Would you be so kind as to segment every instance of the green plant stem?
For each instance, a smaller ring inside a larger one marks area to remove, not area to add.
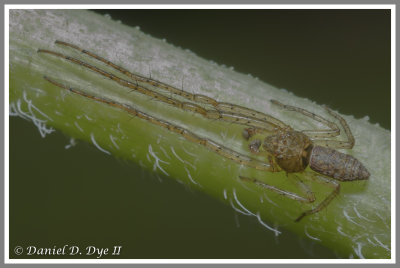
[[[343,183],[340,198],[335,199],[324,212],[308,217],[297,223],[293,221],[301,212],[311,207],[242,182],[238,179],[240,175],[258,178],[285,189],[296,191],[283,172],[275,174],[258,171],[242,166],[215,153],[200,145],[186,140],[177,134],[138,118],[134,118],[122,110],[70,93],[45,81],[43,75],[94,95],[130,105],[144,112],[185,128],[205,138],[214,140],[243,154],[247,154],[247,145],[240,137],[243,127],[205,119],[200,116],[177,109],[136,93],[128,94],[129,90],[82,67],[52,56],[36,53],[39,48],[57,51],[76,57],[84,57],[89,63],[98,65],[95,60],[86,57],[75,51],[54,45],[55,40],[68,41],[104,57],[136,73],[148,75],[150,65],[152,77],[178,88],[182,87],[182,74],[185,74],[185,90],[267,113],[298,129],[307,129],[321,127],[309,118],[272,106],[268,100],[275,99],[287,104],[305,108],[313,112],[329,118],[322,107],[306,99],[299,98],[255,79],[202,59],[191,53],[144,34],[140,30],[126,26],[88,11],[66,10],[13,10],[10,14],[10,106],[12,112],[33,121],[44,135],[49,127],[53,127],[75,138],[90,142],[106,153],[131,160],[209,194],[235,207],[244,213],[257,217],[269,229],[278,234],[283,231],[289,230],[301,236],[307,236],[347,256],[371,258],[390,258],[391,232],[390,204],[391,200],[390,181],[391,176],[390,159],[390,132],[370,123],[365,119],[356,119],[351,116],[343,116],[349,124],[357,140],[354,149],[345,151],[361,161],[371,173],[370,181],[366,182]],[[328,187],[311,182],[302,174],[297,175],[310,184],[319,201],[331,191]]]

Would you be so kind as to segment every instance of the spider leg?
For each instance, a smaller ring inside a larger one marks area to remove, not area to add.
[[[193,103],[180,101],[171,97],[168,97],[158,92],[137,84],[137,79],[134,84],[132,82],[119,77],[111,73],[105,71],[97,67],[75,58],[53,51],[43,49],[39,49],[38,53],[44,53],[59,57],[78,65],[82,66],[90,70],[110,79],[123,86],[150,97],[181,109],[191,111],[199,114],[209,119],[216,119],[233,123],[245,125],[265,129],[269,131],[274,131],[280,127],[270,121],[266,121],[240,114],[204,108],[197,104]],[[206,97],[198,94],[196,98]]]
[[[347,138],[348,139],[344,141],[328,140],[316,140],[313,142],[323,145],[327,147],[336,148],[351,149],[354,147],[355,141],[354,137],[345,119],[338,114],[327,107],[325,105],[325,109],[334,117],[338,120],[343,128]]]
[[[103,103],[125,111],[132,115],[169,130],[170,131],[179,134],[187,140],[204,146],[210,150],[222,156],[238,163],[244,165],[260,170],[267,171],[274,171],[275,167],[270,164],[241,154],[209,139],[201,137],[186,129],[145,113],[136,109],[129,105],[120,103],[112,100],[103,98],[88,94],[83,91],[67,86],[44,75],[44,79],[56,86],[69,91],[73,93],[101,103]]]
[[[305,134],[311,138],[317,138],[334,137],[339,135],[340,134],[340,130],[336,124],[336,123],[330,121],[316,114],[304,109],[297,107],[283,104],[280,102],[276,100],[271,100],[271,103],[277,105],[282,108],[290,111],[294,111],[302,114],[306,116],[327,126],[329,129],[306,130],[300,131]]]
[[[247,117],[258,119],[263,121],[270,122],[278,127],[286,129],[290,127],[279,120],[269,115],[244,107],[235,104],[220,102],[214,99],[204,95],[198,94],[193,94],[183,90],[177,88],[156,80],[136,74],[135,74],[120,66],[115,64],[108,60],[94,53],[87,50],[81,48],[75,45],[62,41],[55,41],[56,44],[72,48],[97,60],[104,63],[130,78],[137,81],[143,82],[155,87],[160,88],[174,94],[199,103],[204,104],[209,104],[216,108],[219,112],[225,112],[237,114],[240,114]]]
[[[120,66],[115,64],[108,60],[94,53],[87,50],[81,48],[75,45],[62,41],[57,40],[55,43],[56,44],[72,48],[77,50],[99,61],[104,63],[130,78],[131,78],[140,82],[146,83],[155,87],[160,88],[190,100],[199,102],[205,104],[211,104],[212,106],[216,106],[218,102],[211,98],[203,95],[197,94],[193,94],[174,87],[154,79],[139,75],[135,74]]]
[[[295,193],[289,191],[283,190],[275,186],[270,185],[266,183],[256,179],[243,176],[239,176],[240,179],[247,182],[256,184],[258,186],[264,189],[267,189],[281,195],[299,202],[306,203],[311,203],[315,201],[315,197],[307,185],[297,178],[295,182],[303,194],[305,194],[305,197]]]
[[[254,118],[267,122],[269,122],[277,126],[281,129],[291,130],[291,127],[276,118],[273,117],[264,113],[259,112],[245,107],[234,104],[222,102],[217,102],[219,103],[215,106],[217,110],[222,111],[233,113],[241,114],[245,116],[250,118]]]
[[[332,188],[333,188],[333,191],[320,203],[314,208],[303,212],[294,222],[298,222],[306,216],[314,214],[322,210],[327,207],[334,198],[339,194],[340,190],[340,184],[337,182],[333,180],[323,176],[319,175],[317,175],[311,172],[307,172],[307,174],[312,179],[318,183],[322,184],[327,185]]]
[[[319,116],[304,109],[296,107],[283,104],[275,100],[271,100],[271,102],[291,111],[296,111],[305,115],[309,117],[330,127],[330,129],[326,130],[307,130],[301,131],[313,139],[313,143],[317,144],[332,148],[337,148],[350,149],[354,147],[355,141],[354,137],[346,121],[337,113],[325,106],[326,111],[336,119],[338,120],[343,128],[347,138],[347,140],[343,141],[332,140],[318,139],[321,138],[332,137],[336,136],[340,134],[340,130],[336,124],[336,123],[327,120]]]

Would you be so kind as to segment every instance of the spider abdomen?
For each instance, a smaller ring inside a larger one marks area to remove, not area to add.
[[[309,164],[311,169],[317,172],[335,179],[343,181],[347,181],[368,179],[370,175],[366,168],[364,167],[362,163],[352,156],[347,154],[342,153],[330,148],[319,146],[314,146],[310,157]]]

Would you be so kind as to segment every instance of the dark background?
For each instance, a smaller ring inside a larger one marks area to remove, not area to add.
[[[17,257],[12,251],[15,245],[35,245],[44,247],[70,245],[106,247],[123,245],[121,258],[329,258],[344,257],[309,240],[297,237],[284,230],[282,235],[277,237],[260,225],[256,219],[236,214],[233,209],[203,194],[191,191],[171,179],[160,177],[161,181],[152,173],[131,163],[115,159],[82,142],[68,150],[63,149],[70,139],[59,132],[42,139],[33,124],[18,118],[10,118],[10,258]],[[353,114],[357,119],[369,115],[372,123],[377,123],[390,130],[390,11],[378,10],[167,10],[99,10],[126,24],[140,27],[142,31],[180,47],[189,49],[201,57],[235,68],[237,72],[249,73],[274,86],[287,89],[297,95],[328,105],[344,114]]]

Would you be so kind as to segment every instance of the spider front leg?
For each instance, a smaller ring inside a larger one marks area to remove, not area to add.
[[[218,111],[231,113],[238,114],[242,115],[245,118],[252,118],[267,122],[281,129],[291,129],[289,128],[291,127],[284,123],[280,120],[272,116],[252,109],[234,104],[223,102],[218,102],[216,106],[215,107]]]
[[[243,118],[255,119],[270,123],[281,128],[288,128],[288,126],[280,120],[269,115],[249,108],[230,103],[220,102],[210,97],[199,94],[194,94],[174,87],[159,81],[133,73],[122,67],[94,53],[67,42],[56,40],[55,44],[71,48],[79,51],[109,66],[128,77],[137,82],[137,81],[142,82],[167,91],[171,93],[201,104],[210,104],[218,111],[222,113],[226,112],[229,114],[233,114],[242,115]]]
[[[217,120],[259,128],[264,128],[267,130],[272,131],[280,127],[276,123],[280,124],[280,121],[276,119],[275,121],[266,117],[268,120],[265,120],[238,113],[221,111],[217,109],[207,109],[195,103],[182,101],[175,98],[164,95],[152,89],[148,88],[144,85],[138,85],[139,78],[135,81],[129,81],[93,65],[76,58],[71,57],[57,52],[44,49],[39,49],[37,52],[51,55],[63,59],[72,63],[83,67],[111,80],[122,86],[130,89],[131,90],[150,97],[155,100],[160,101],[186,111],[190,111],[201,115],[208,119]],[[195,95],[195,100],[208,98],[206,96],[200,95]],[[156,84],[149,83],[145,83],[155,86]],[[241,107],[239,106],[232,105],[235,107]],[[247,110],[243,107],[243,111]]]
[[[164,90],[171,93],[193,101],[203,104],[209,104],[215,107],[219,103],[214,99],[210,98],[210,97],[199,94],[194,94],[172,86],[154,79],[133,73],[122,67],[94,53],[67,42],[56,40],[55,44],[71,48],[79,51],[84,54],[88,55],[88,56],[97,60],[111,67],[119,72],[124,75],[128,77],[133,81],[145,83],[150,85]]]

